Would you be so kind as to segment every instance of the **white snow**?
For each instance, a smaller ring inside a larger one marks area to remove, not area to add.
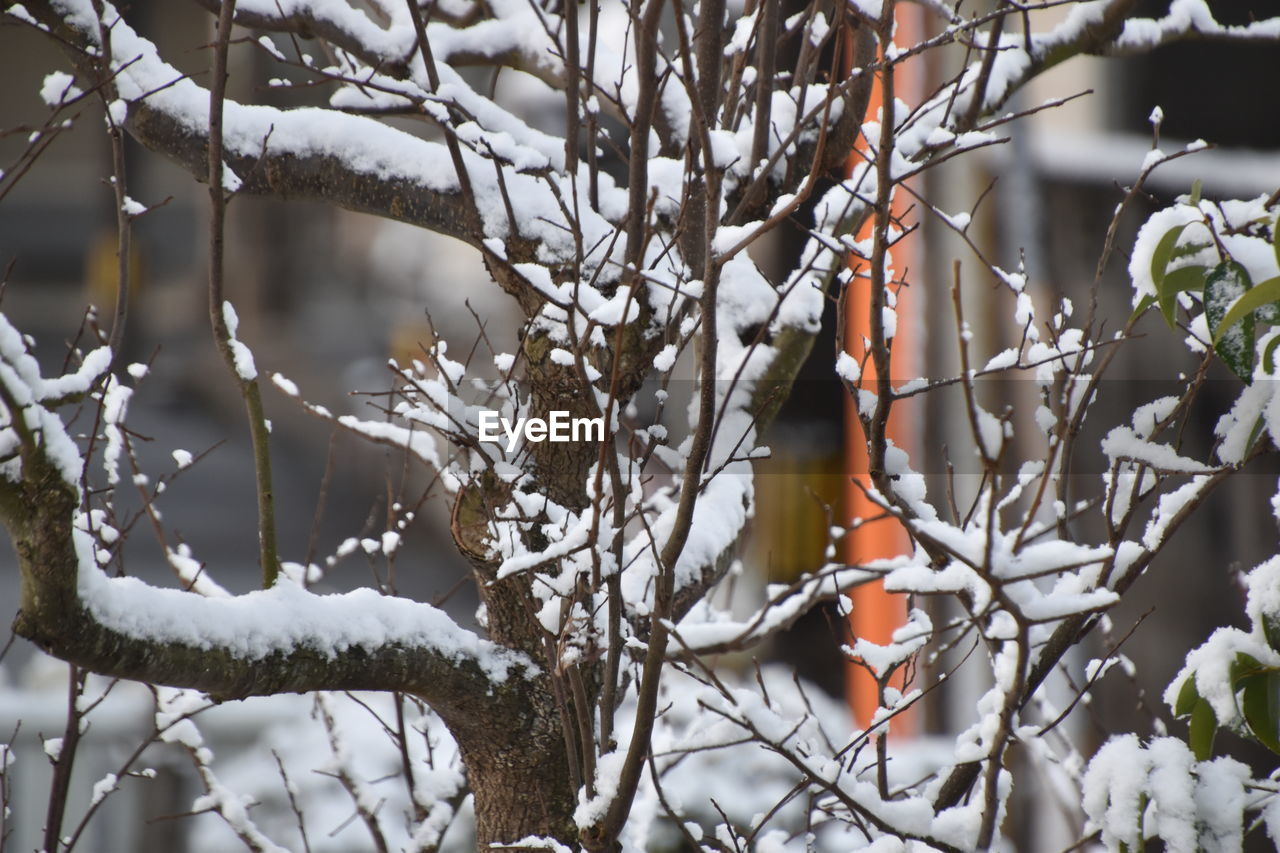
[[[229,336],[228,343],[231,349],[237,374],[243,382],[253,382],[257,376],[256,366],[251,352],[247,346],[236,338],[239,322],[238,317],[230,301],[223,301],[223,317]]]
[[[1101,446],[1104,453],[1114,460],[1123,459],[1144,463],[1162,472],[1199,474],[1210,472],[1214,469],[1197,461],[1181,455],[1171,446],[1152,443],[1141,438],[1130,426],[1117,426],[1111,430],[1103,440]]]
[[[372,651],[393,644],[429,649],[452,661],[473,660],[492,680],[503,681],[516,671],[535,671],[530,661],[457,626],[446,614],[430,605],[380,594],[369,588],[343,594],[315,595],[283,577],[271,588],[229,598],[207,598],[191,593],[154,587],[132,577],[109,578],[93,563],[88,535],[77,529],[74,534],[79,561],[79,593],[86,607],[103,626],[130,636],[206,649],[221,648],[238,657],[254,660],[303,648],[331,657],[353,646]]]
[[[74,78],[69,74],[59,71],[48,73],[44,78],[40,92],[41,99],[51,107],[56,107],[83,94],[82,90],[75,85]],[[17,16],[14,9],[23,9],[19,6],[13,6],[8,10],[9,14]]]
[[[674,365],[678,351],[676,345],[672,344],[667,344],[655,357],[653,363],[654,369],[661,373],[669,372]]]
[[[100,803],[112,792],[118,787],[119,780],[115,773],[107,773],[104,777],[95,782],[92,788],[90,800],[90,807],[96,806]]]

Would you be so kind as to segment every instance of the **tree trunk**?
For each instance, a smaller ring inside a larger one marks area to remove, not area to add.
[[[573,817],[577,797],[569,776],[569,764],[555,703],[549,692],[540,691],[529,706],[526,718],[499,721],[454,732],[474,795],[477,849],[542,850],[546,847],[521,846],[518,842],[531,837],[550,837],[571,847],[577,847],[577,830]]]

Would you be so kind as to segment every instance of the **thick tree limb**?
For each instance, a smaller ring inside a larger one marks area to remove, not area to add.
[[[75,546],[74,520],[78,499],[52,466],[36,452],[25,455],[23,481],[2,486],[3,517],[17,550],[23,583],[21,607],[14,629],[53,655],[106,675],[203,690],[220,699],[320,690],[396,690],[415,694],[427,701],[451,724],[499,705],[504,683],[483,659],[504,661],[512,687],[523,681],[524,659],[506,652],[453,625],[443,613],[425,604],[389,599],[379,608],[375,593],[320,597],[297,589],[284,597],[261,594],[229,599],[205,599],[193,593],[149,588],[135,580],[126,583],[102,577],[89,583],[78,582],[81,571],[93,571]],[[299,611],[283,606],[296,603],[311,615],[367,621],[370,608],[419,618],[398,637],[393,631],[378,645],[359,644],[335,651],[322,630],[290,629],[280,633],[270,619],[274,603],[280,603],[278,618],[306,621]],[[202,622],[238,622],[237,615],[257,613],[264,622],[262,636],[244,636],[237,645],[219,645],[208,640],[164,638],[173,623],[171,605],[179,601]],[[104,593],[115,583],[134,602],[128,615],[110,607],[115,596],[96,602],[82,597],[86,587]],[[420,638],[437,627],[440,643],[434,646]]]
[[[18,333],[0,317],[0,396],[7,423],[0,436],[20,453],[6,465],[0,483],[0,514],[17,551],[22,581],[21,606],[14,630],[58,657],[106,675],[203,690],[221,699],[317,690],[394,690],[416,694],[431,704],[452,727],[473,728],[515,699],[537,670],[527,658],[466,632],[436,607],[363,590],[336,596],[317,596],[283,580],[270,590],[232,598],[208,599],[193,593],[151,587],[133,578],[107,578],[95,564],[93,535],[77,526],[81,503],[77,480],[81,460],[57,416],[39,403],[29,381],[35,362],[22,350]]]

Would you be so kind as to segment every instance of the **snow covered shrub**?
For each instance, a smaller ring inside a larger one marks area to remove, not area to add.
[[[1275,812],[1275,793],[1267,783],[1253,783],[1248,766],[1227,757],[1198,761],[1183,741],[1163,736],[1144,746],[1134,734],[1111,739],[1098,750],[1085,773],[1083,806],[1093,825],[1100,829],[1100,839],[1108,850],[1134,851],[1146,849],[1147,841],[1159,838],[1170,853],[1240,851],[1247,823],[1246,810],[1255,811],[1264,803],[1269,814]],[[1280,829],[1268,821],[1268,830]]]
[[[1081,427],[1137,314],[1119,332],[1096,312],[1100,272],[1086,310],[987,258],[969,227],[977,208],[946,212],[929,198],[922,177],[939,164],[1004,141],[1009,98],[1038,75],[1077,54],[1131,53],[1185,38],[1277,39],[1276,19],[1224,28],[1201,0],[1175,0],[1166,15],[1137,18],[1132,0],[1003,4],[988,12],[922,1],[933,35],[898,44],[897,2],[808,3],[790,15],[779,1],[657,0],[384,2],[201,0],[219,15],[207,78],[182,74],[106,0],[31,0],[6,12],[60,47],[73,71],[45,78],[50,130],[72,100],[101,99],[112,144],[121,282],[127,282],[132,219],[151,209],[127,195],[123,135],[176,162],[209,190],[208,305],[214,343],[245,406],[257,479],[260,591],[232,596],[189,549],[170,543],[157,512],[165,479],[121,473],[136,462],[126,415],[146,368],[121,363],[130,288],[120,286],[108,329],[53,376],[43,374],[26,337],[0,316],[0,516],[16,548],[23,589],[16,633],[81,669],[157,685],[158,716],[189,753],[206,788],[196,805],[217,813],[251,850],[279,850],[305,787],[281,757],[282,795],[257,791],[261,773],[228,773],[279,808],[257,825],[244,797],[223,781],[190,713],[210,701],[311,693],[331,749],[316,762],[340,781],[374,849],[438,850],[452,821],[471,813],[479,849],[638,851],[663,842],[691,850],[980,851],[1001,846],[1014,794],[1028,774],[1064,789],[1073,834],[1092,817],[1106,843],[1132,843],[1149,830],[1184,839],[1237,838],[1236,812],[1213,808],[1212,796],[1241,801],[1235,764],[1118,740],[1082,779],[1082,750],[1061,723],[1118,654],[1085,662],[1078,653],[1209,493],[1272,443],[1270,383],[1253,381],[1223,425],[1215,459],[1185,456],[1175,434],[1203,379],[1127,412],[1101,443],[1104,467],[1081,478]],[[475,352],[432,336],[419,359],[391,365],[393,386],[377,407],[337,413],[313,402],[320,394],[258,360],[225,289],[226,222],[242,194],[308,199],[425,228],[467,244],[519,313],[516,351]],[[385,585],[326,595],[313,588],[327,566],[276,541],[267,396],[395,452],[412,471],[378,529],[339,548],[390,559],[429,494],[446,501],[449,531],[481,598],[476,630]],[[869,510],[832,514],[808,573],[732,599],[767,429],[813,350],[826,312],[839,330],[861,315],[866,327],[820,357],[848,395],[867,465],[858,480]],[[1274,314],[1261,295],[1274,288],[1266,205],[1213,205],[1184,203],[1140,239],[1135,279],[1144,304],[1189,311],[1192,346],[1216,351],[1245,379],[1273,373]],[[880,581],[913,602],[910,620],[883,644],[851,637],[844,653],[877,677],[879,706],[863,728],[776,669],[735,671],[726,655],[752,651],[822,603],[847,617],[851,589]],[[921,461],[891,439],[889,421],[914,398],[955,389],[962,440],[948,451],[978,468],[969,486],[929,490]],[[947,650],[968,650],[989,677],[946,745],[889,738],[900,717],[957,669]],[[180,588],[159,588],[116,572],[125,523],[114,500],[120,485],[138,487]],[[953,337],[959,362],[940,377],[901,376],[899,301],[914,286],[955,311],[932,310],[928,334]],[[973,250],[947,282],[895,267],[891,248],[923,222],[953,233]],[[227,97],[231,50],[285,69],[275,88],[328,92],[327,103],[287,109]],[[375,690],[389,747],[354,762],[329,698]],[[836,545],[873,525],[892,527],[911,542],[899,556],[846,564]],[[965,319],[965,290],[995,286],[989,310],[1007,317],[1013,346],[977,337]],[[790,223],[802,244],[786,270],[766,274],[762,239]],[[1034,393],[1025,413],[993,398],[979,378],[1018,376]],[[899,72],[928,52],[948,73],[919,94],[899,86]],[[1116,222],[1165,155],[1155,152],[1117,210],[1098,270],[1113,260]],[[1241,691],[1270,698],[1272,657],[1258,650]],[[1197,694],[1224,724],[1228,703],[1209,669]],[[545,440],[561,417],[600,428],[568,441]],[[366,775],[384,771],[405,787],[393,798],[375,794]],[[44,831],[46,853],[67,850],[56,808]],[[20,168],[0,175],[0,196],[42,150],[35,133]],[[1180,787],[1165,783],[1160,761],[1183,762]],[[691,375],[689,405],[677,404],[672,383]],[[1212,816],[1190,825],[1189,802]]]
[[[1280,556],[1256,568],[1247,576],[1248,592],[1247,612],[1251,625],[1248,632],[1226,627],[1218,629],[1206,643],[1189,654],[1186,665],[1169,687],[1164,698],[1177,715],[1191,718],[1190,741],[1196,756],[1203,759],[1212,753],[1214,727],[1229,728],[1253,738],[1276,754],[1280,754]]]
[[[1130,263],[1138,312],[1157,304],[1170,328],[1174,326],[1180,308],[1187,312],[1189,324],[1188,346],[1197,351],[1211,347],[1236,375],[1248,383],[1255,378],[1270,378],[1276,375],[1275,350],[1280,341],[1280,330],[1270,328],[1280,322],[1280,243],[1276,241],[1277,209],[1274,196],[1245,201],[1215,202],[1201,199],[1198,187],[1190,196],[1152,216],[1141,229]]]
[[[1162,736],[1145,745],[1132,735],[1113,737],[1093,757],[1084,778],[1084,809],[1109,848],[1138,850],[1150,839],[1160,838],[1171,851],[1229,851],[1241,849],[1242,838],[1260,816],[1272,841],[1280,842],[1280,801],[1275,771],[1267,778],[1255,780],[1249,767],[1228,756],[1212,757],[1216,731],[1225,728],[1280,754],[1280,557],[1273,557],[1247,574],[1249,631],[1223,626],[1190,655],[1163,697],[1175,716],[1188,720],[1187,743]],[[1136,315],[1157,305],[1169,326],[1183,325],[1187,347],[1207,360],[1217,356],[1246,384],[1232,408],[1217,423],[1216,465],[1232,467],[1278,441],[1275,352],[1280,332],[1280,246],[1276,238],[1277,211],[1273,198],[1218,202],[1202,200],[1198,189],[1150,217],[1140,230],[1129,267],[1135,290]],[[1107,437],[1114,445],[1137,438],[1128,432]],[[1160,465],[1179,464],[1168,447]],[[1187,465],[1208,471],[1211,465],[1183,459]],[[1169,415],[1151,413],[1153,425]],[[1133,456],[1154,450],[1129,450]]]
[[[1226,627],[1218,629],[1204,644],[1189,654],[1186,663],[1163,697],[1176,716],[1189,719],[1188,742],[1161,736],[1144,745],[1134,735],[1113,736],[1093,757],[1083,778],[1084,810],[1109,849],[1139,850],[1151,839],[1161,839],[1168,851],[1240,851],[1245,834],[1261,822],[1272,842],[1280,842],[1279,766],[1265,778],[1255,779],[1250,767],[1228,756],[1212,757],[1216,729],[1223,728],[1261,744],[1273,753],[1280,752],[1280,559],[1276,556],[1247,574],[1249,631]]]

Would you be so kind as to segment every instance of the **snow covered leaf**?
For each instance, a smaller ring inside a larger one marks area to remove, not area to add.
[[[1194,677],[1188,677],[1183,681],[1178,693],[1173,708],[1175,716],[1180,717],[1187,716],[1191,714],[1200,698],[1196,688]]]
[[[1240,296],[1227,311],[1214,331],[1215,339],[1221,339],[1236,323],[1241,322],[1248,314],[1254,314],[1255,319],[1274,323],[1276,304],[1280,299],[1280,277],[1275,277],[1255,285]]]
[[[1230,370],[1247,383],[1251,382],[1255,358],[1254,341],[1255,322],[1251,313],[1242,318],[1233,328],[1223,324],[1229,310],[1252,286],[1248,272],[1239,264],[1233,261],[1225,261],[1214,268],[1205,281],[1205,315],[1213,337],[1215,351]]]
[[[1245,791],[1253,784],[1248,767],[1233,759],[1197,760],[1178,739],[1160,736],[1145,745],[1131,734],[1111,739],[1098,750],[1084,775],[1082,805],[1091,825],[1099,831],[1102,844],[1109,850],[1134,851],[1153,849],[1146,843],[1158,839],[1169,853],[1223,853],[1242,850],[1246,809],[1256,808]]]
[[[1263,613],[1261,621],[1264,634],[1268,643],[1273,650],[1280,651],[1280,614]]]

